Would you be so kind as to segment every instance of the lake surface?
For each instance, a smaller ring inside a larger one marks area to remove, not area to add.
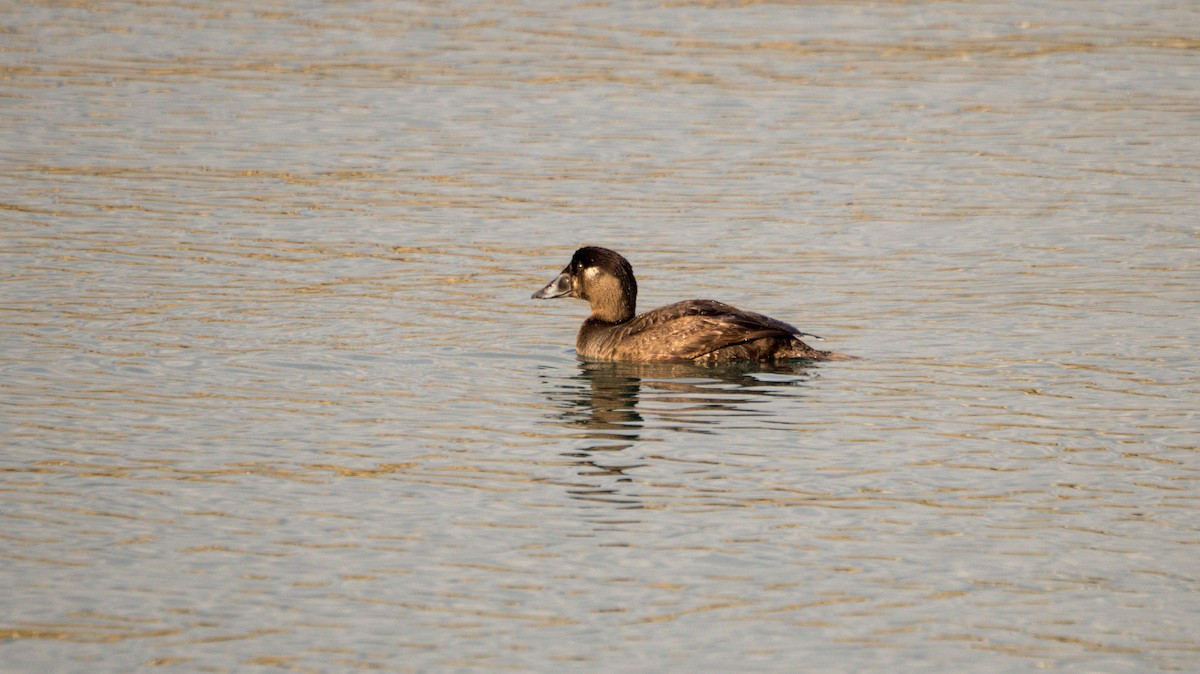
[[[1132,672],[1200,670],[1200,87],[1200,4],[1090,1],[857,3],[7,2],[0,29],[0,672],[491,671],[1014,671]],[[791,322],[859,361],[722,368],[579,363],[572,347],[585,304],[529,300],[584,243],[621,250],[637,270],[643,309],[691,297],[711,297]]]

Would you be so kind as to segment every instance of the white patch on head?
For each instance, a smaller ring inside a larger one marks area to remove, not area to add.
[[[600,275],[601,271],[598,267],[593,266],[583,269],[583,276],[589,280],[593,280]]]

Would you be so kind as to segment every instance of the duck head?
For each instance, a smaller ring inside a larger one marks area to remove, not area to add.
[[[552,299],[562,297],[575,297],[589,302],[592,312],[591,318],[610,323],[621,323],[634,317],[636,304],[637,286],[631,266],[625,258],[614,251],[604,248],[587,246],[577,250],[569,263],[555,279],[532,295],[532,299]]]

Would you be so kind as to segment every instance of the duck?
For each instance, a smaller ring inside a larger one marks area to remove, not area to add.
[[[696,299],[677,302],[640,314],[636,313],[637,283],[629,260],[613,250],[595,246],[584,246],[575,251],[569,264],[551,282],[531,295],[532,299],[578,298],[590,304],[591,313],[581,326],[576,341],[577,355],[584,360],[651,363],[662,362],[689,362],[707,364],[754,361],[769,362],[793,359],[818,360],[845,360],[851,356],[813,348],[801,339],[824,340],[816,335],[803,332],[788,323],[713,300]]]

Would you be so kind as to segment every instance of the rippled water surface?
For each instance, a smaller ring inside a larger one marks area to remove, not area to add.
[[[0,522],[0,672],[482,671],[1195,671],[1200,668],[1200,337],[1200,10],[1194,3],[1151,2],[760,3],[8,2],[0,22]],[[791,321],[860,361],[724,369],[578,363],[572,346],[584,304],[528,300],[585,242],[619,249],[636,266],[643,308],[705,296]]]

